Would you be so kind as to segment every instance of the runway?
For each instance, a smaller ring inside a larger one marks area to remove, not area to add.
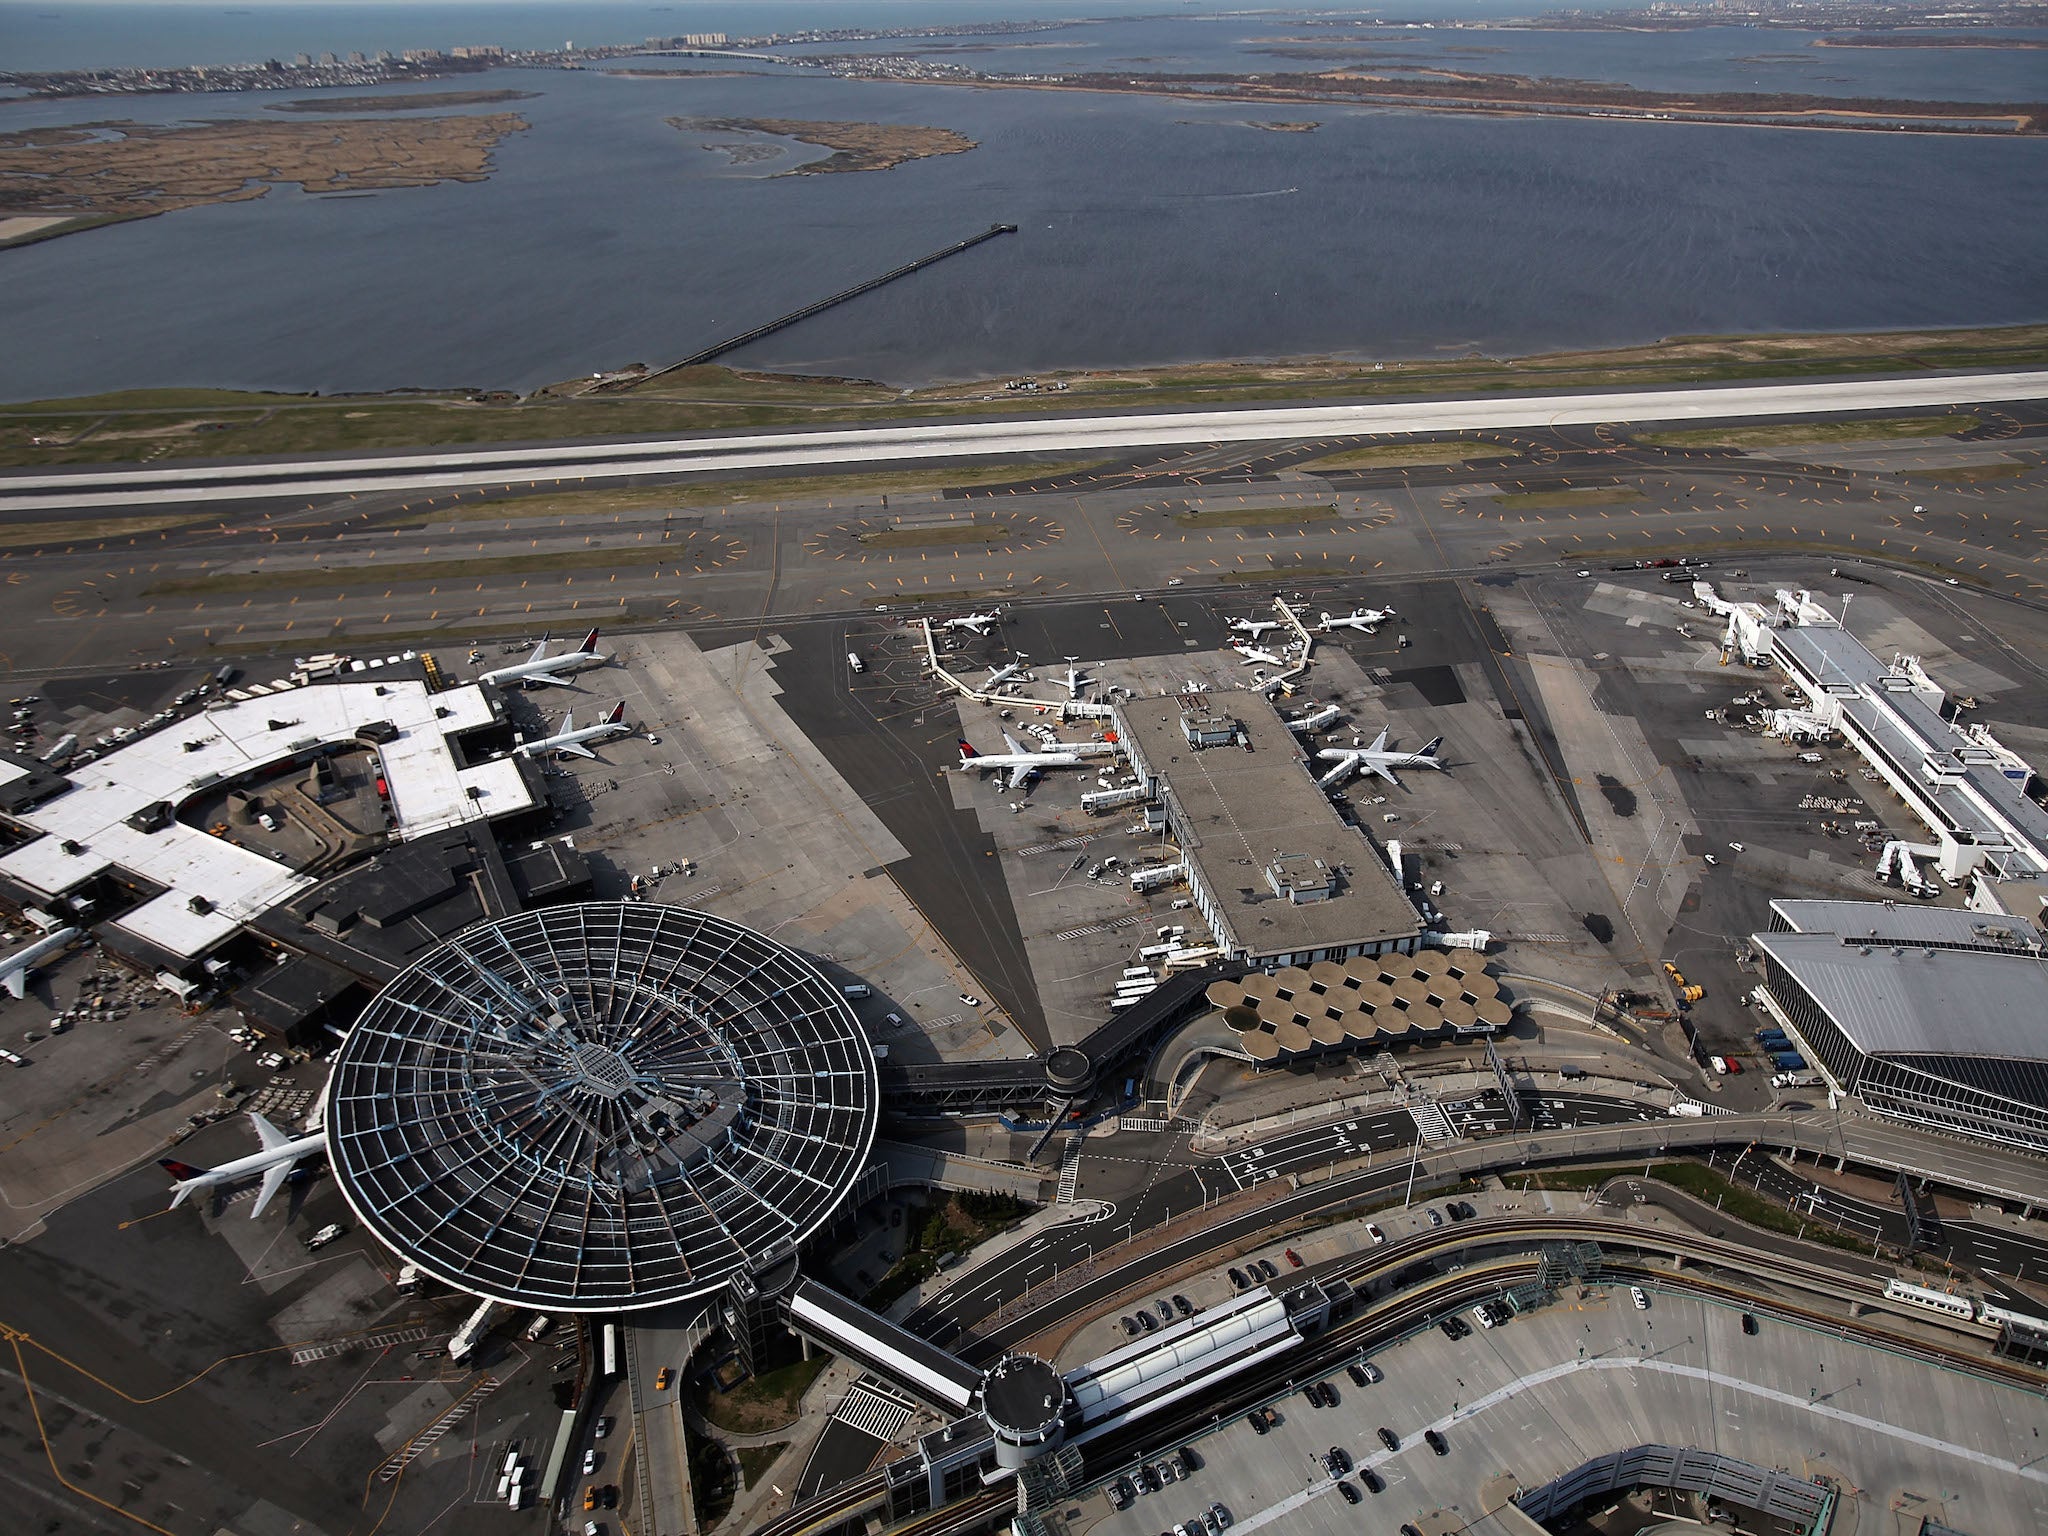
[[[2048,371],[2017,372],[1528,396],[962,422],[543,447],[0,476],[0,512],[41,512],[461,488],[555,479],[583,484],[636,477],[897,463],[1082,450],[1134,450],[1160,446],[1281,441],[1339,436],[1510,430],[1596,424],[1684,423],[1880,411],[2048,399]]]

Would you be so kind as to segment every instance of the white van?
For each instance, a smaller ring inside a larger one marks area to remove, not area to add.
[[[849,651],[846,656],[851,672],[855,674],[864,673],[865,669],[864,663],[857,653]]]

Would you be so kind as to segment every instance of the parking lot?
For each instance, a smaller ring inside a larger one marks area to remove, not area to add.
[[[1887,1509],[1946,1502],[1946,1521],[1977,1536],[2017,1536],[2039,1529],[2048,1501],[2037,1432],[2048,1420],[2040,1398],[1956,1372],[1938,1371],[1765,1316],[1748,1335],[1739,1312],[1651,1287],[1638,1310],[1626,1287],[1598,1287],[1488,1329],[1470,1322],[1459,1340],[1431,1327],[1370,1356],[1385,1379],[1360,1386],[1341,1367],[1325,1378],[1335,1405],[1315,1408],[1300,1389],[1274,1401],[1268,1434],[1257,1434],[1242,1414],[1191,1442],[1195,1471],[1118,1512],[1106,1485],[1078,1502],[1089,1529],[1112,1536],[1154,1536],[1222,1502],[1238,1530],[1310,1533],[1384,1531],[1409,1521],[1427,1536],[1464,1527],[1518,1487],[1538,1485],[1607,1450],[1653,1441],[1698,1447],[1804,1475],[1836,1478],[1860,1518],[1882,1521]],[[1333,1446],[1351,1460],[1353,1471],[1333,1477],[1328,1461]],[[1360,1508],[1347,1503],[1340,1481],[1358,1490]]]

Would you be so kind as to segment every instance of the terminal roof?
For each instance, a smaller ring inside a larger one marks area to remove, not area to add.
[[[1751,940],[1806,990],[1857,1048],[1867,1055],[1936,1055],[2048,1060],[2048,1031],[2041,1023],[2048,978],[2040,957],[1904,945],[1872,945],[1858,937],[1823,933],[1762,933]]]
[[[376,746],[401,838],[409,838],[526,809],[534,802],[516,762],[505,759],[464,767],[448,738],[495,721],[491,703],[476,685],[434,693],[421,681],[393,678],[378,682],[321,683],[217,707],[140,736],[69,774],[70,789],[14,814],[18,825],[41,836],[0,858],[0,873],[46,897],[57,897],[99,874],[115,869],[163,893],[126,912],[112,925],[172,958],[197,958],[242,926],[313,883],[271,857],[176,820],[146,832],[130,820],[161,801],[175,806],[326,746],[353,743],[363,726],[389,721],[396,735]]]
[[[1238,948],[1251,957],[1278,955],[1416,935],[1420,927],[1417,913],[1389,871],[1384,858],[1360,830],[1345,823],[1307,770],[1303,750],[1268,698],[1250,691],[1239,694],[1203,696],[1207,711],[1232,717],[1242,729],[1241,743],[1194,748],[1182,726],[1183,699],[1174,696],[1126,701],[1118,706],[1119,717],[1147,770],[1165,780],[1179,811],[1184,851],[1219,906]],[[1280,860],[1291,878],[1320,864],[1337,877],[1335,893],[1326,899],[1295,902],[1276,892],[1267,872]]]

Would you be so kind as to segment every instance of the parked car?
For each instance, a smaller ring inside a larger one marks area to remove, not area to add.
[[[1380,1441],[1389,1452],[1399,1451],[1400,1441],[1393,1431],[1389,1427],[1381,1426],[1377,1432]]]
[[[1354,1485],[1347,1481],[1340,1479],[1336,1484],[1337,1489],[1347,1503],[1355,1505],[1362,1502],[1363,1496]]]
[[[1376,1223],[1368,1222],[1365,1229],[1372,1244],[1378,1245],[1386,1243],[1386,1237],[1383,1231]]]
[[[1448,1446],[1444,1436],[1433,1427],[1425,1430],[1424,1435],[1425,1440],[1433,1452],[1439,1456],[1447,1455]]]
[[[343,1236],[347,1229],[340,1223],[332,1223],[323,1227],[304,1239],[304,1245],[308,1251],[317,1251]]]

